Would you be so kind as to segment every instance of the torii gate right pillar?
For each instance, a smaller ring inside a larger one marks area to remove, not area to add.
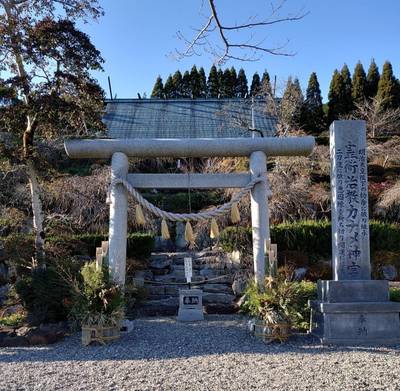
[[[251,191],[251,210],[252,226],[253,248],[254,271],[256,284],[260,287],[264,287],[265,271],[265,252],[267,239],[270,237],[269,222],[268,195],[266,181],[263,181],[256,184]],[[253,177],[266,176],[267,172],[267,168],[266,153],[257,150],[250,155],[250,171]]]

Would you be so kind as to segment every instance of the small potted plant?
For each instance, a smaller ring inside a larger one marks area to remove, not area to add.
[[[85,264],[82,268],[80,274],[80,278],[75,282],[73,287],[74,297],[70,315],[73,320],[82,327],[82,345],[88,345],[94,341],[104,344],[109,341],[119,338],[121,325],[124,315],[124,297],[122,289],[110,279],[107,266],[98,269],[95,262]]]
[[[295,302],[297,292],[296,286],[286,279],[280,277],[276,278],[266,277],[265,286],[261,289],[254,284],[249,285],[245,293],[246,297],[241,309],[253,317],[249,324],[250,331],[256,336],[259,337],[266,342],[277,341],[283,342],[287,340],[290,335],[291,325],[291,319],[293,318],[295,310],[293,305]]]

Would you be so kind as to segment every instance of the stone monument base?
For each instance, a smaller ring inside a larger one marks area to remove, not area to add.
[[[389,301],[389,286],[388,281],[368,280],[345,281],[318,281],[318,300],[311,301],[311,317],[310,332],[320,338],[321,342],[325,344],[358,345],[375,345],[379,344],[386,345],[400,343],[400,303]]]
[[[180,289],[179,292],[179,307],[177,321],[197,321],[204,320],[203,308],[202,303],[202,299],[203,291],[199,289]]]

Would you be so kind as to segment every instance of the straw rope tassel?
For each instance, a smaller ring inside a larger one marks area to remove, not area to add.
[[[214,217],[213,219],[212,217],[211,222],[210,237],[211,239],[215,239],[215,238],[219,237],[219,230],[218,225]]]
[[[137,204],[135,208],[135,213],[136,221],[138,225],[143,226],[145,225],[145,218],[143,212],[143,211],[140,204]]]
[[[185,231],[185,240],[192,246],[194,246],[195,242],[195,238],[194,236],[193,229],[189,221],[186,222]]]
[[[162,237],[164,240],[168,240],[170,239],[170,235],[167,223],[165,219],[162,219],[161,226],[161,233]]]
[[[232,204],[231,211],[231,222],[234,224],[240,222],[241,218],[238,206],[238,205],[236,202]]]

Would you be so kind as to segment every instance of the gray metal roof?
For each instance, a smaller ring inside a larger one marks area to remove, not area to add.
[[[103,119],[108,129],[108,137],[113,138],[210,138],[233,137],[252,137],[248,129],[251,125],[251,100],[242,99],[115,99],[106,101],[106,113]],[[275,134],[276,119],[265,114],[265,101],[257,99],[254,104],[254,110],[255,128],[261,130],[265,136],[271,136]]]

